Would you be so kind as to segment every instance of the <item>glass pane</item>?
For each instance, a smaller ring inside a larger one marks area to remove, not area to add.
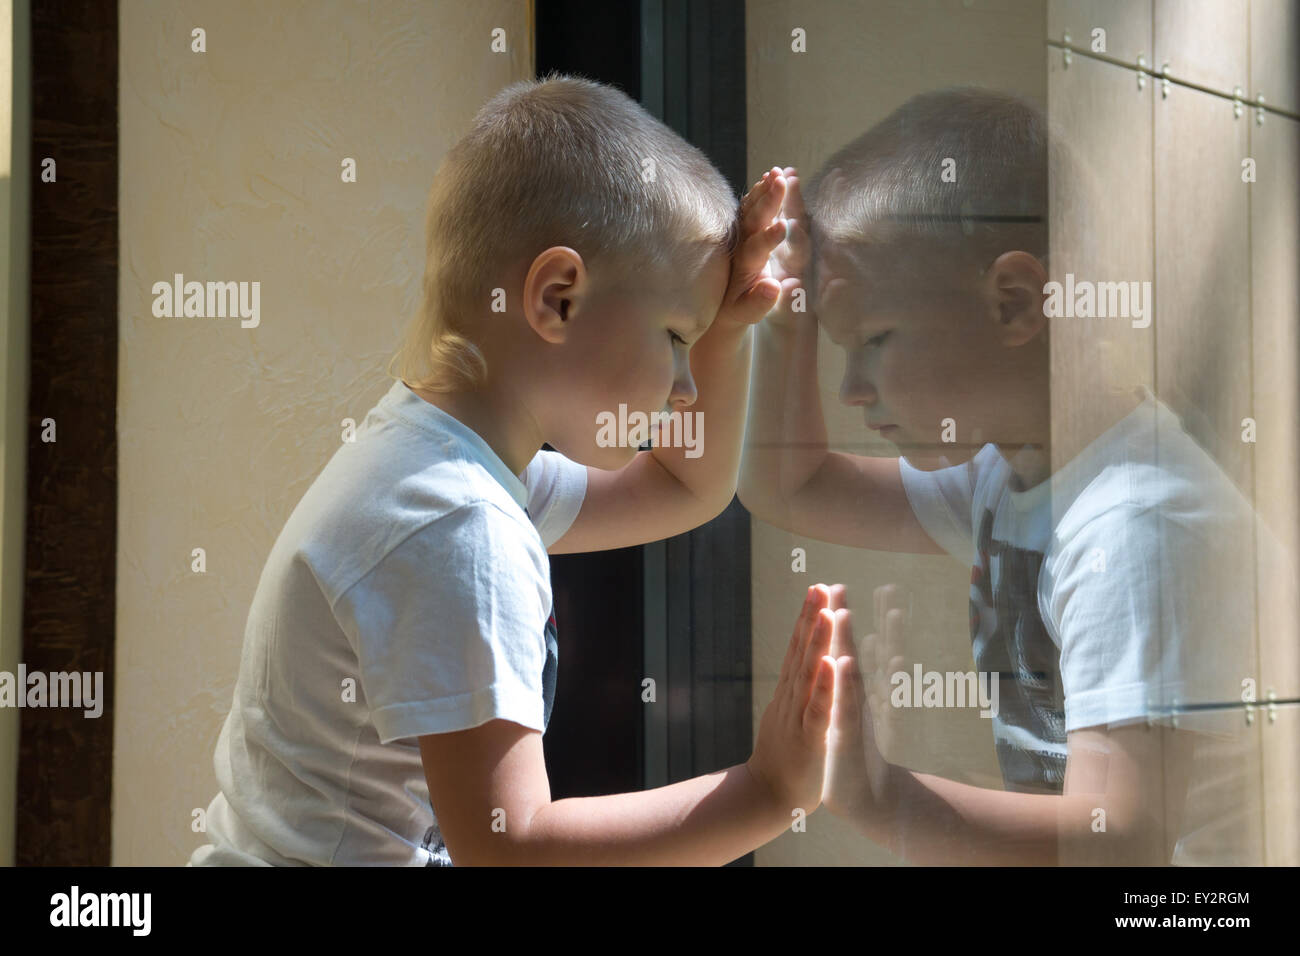
[[[1151,5],[1089,2],[921,4],[827,2],[747,3],[750,183],[773,165],[798,169],[786,183],[790,237],[771,262],[784,299],[758,328],[741,499],[752,514],[755,726],[774,691],[792,626],[810,583],[843,583],[850,620],[837,631],[837,653],[855,657],[864,688],[858,721],[851,693],[838,693],[825,824],[788,833],[757,851],[757,863],[1259,864],[1296,861],[1294,723],[1260,704],[1297,698],[1297,430],[1296,121],[1234,107],[1232,89],[1200,90],[1137,70],[1136,56],[1151,57]],[[1210,17],[1178,22],[1185,61],[1214,46]]]

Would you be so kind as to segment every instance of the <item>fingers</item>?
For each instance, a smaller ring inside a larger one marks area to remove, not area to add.
[[[779,167],[771,167],[751,188],[741,201],[740,212],[742,231],[747,234],[759,231],[774,219],[781,208],[787,192],[787,183],[784,172]]]
[[[877,670],[879,657],[877,642],[877,635],[869,634],[863,638],[860,658],[860,665],[863,671],[874,675]]]
[[[836,680],[833,705],[834,715],[833,720],[838,742],[845,753],[854,753],[861,744],[855,743],[862,738],[865,687],[855,658],[845,656],[836,659]]]
[[[825,742],[825,735],[830,727],[833,709],[836,679],[836,669],[834,659],[828,655],[818,659],[815,674],[815,683],[803,716],[803,730],[814,739]]]
[[[762,276],[742,292],[730,308],[729,315],[737,322],[751,325],[757,323],[775,307],[780,297],[782,285],[770,276]]]
[[[749,293],[774,250],[786,239],[788,231],[785,223],[778,217],[784,205],[787,193],[786,172],[778,167],[771,167],[740,201],[740,222],[741,240],[733,257],[732,280],[727,291],[726,302],[733,302]]]
[[[778,693],[788,688],[806,662],[807,648],[813,634],[817,613],[825,606],[826,596],[825,586],[820,584],[810,587],[796,623],[783,665],[778,684]]]
[[[784,227],[779,220],[775,222],[783,204],[786,194],[786,182],[780,170],[774,166],[751,189],[742,200],[740,210],[741,245],[737,252],[737,260],[751,266],[754,258],[765,259],[770,252],[785,236]]]
[[[849,651],[837,657],[837,666],[844,666],[850,671],[845,678],[841,692],[845,693],[844,703],[859,709],[864,695],[864,687],[862,675],[865,669],[863,661],[859,659],[853,640],[852,629],[851,612],[845,608],[834,611],[835,629],[840,638],[840,643]]]
[[[847,608],[846,590],[843,584],[835,584],[828,587],[828,597],[827,608],[833,612]],[[837,624],[833,631],[830,655],[837,658],[843,654],[851,652],[843,647],[841,631]]]
[[[802,223],[806,217],[806,213],[798,178],[794,173],[794,167],[788,167],[784,174],[785,184],[784,196],[781,213],[784,218],[797,220]]]
[[[805,731],[811,731],[820,727],[824,730],[829,724],[833,697],[835,672],[833,663],[828,664],[830,646],[835,623],[834,613],[824,607],[819,608],[813,621],[800,671],[800,679],[796,691],[795,701],[798,706],[795,713],[801,715],[801,722]]]
[[[803,683],[809,686],[813,684],[821,658],[829,654],[835,623],[835,614],[822,604],[818,607],[805,647],[800,672],[803,676]],[[821,590],[824,599],[824,586],[817,586]]]
[[[797,650],[801,645],[804,624],[810,613],[809,609],[812,605],[814,598],[814,589],[809,587],[795,625],[780,671],[779,682],[784,680],[790,669],[792,661],[795,657]]]
[[[811,253],[811,239],[808,230],[806,217],[802,214],[802,206],[797,206],[798,216],[788,214],[792,211],[788,205],[782,212],[782,221],[785,225],[784,241],[774,249],[779,262],[785,266],[787,274],[801,276],[807,268]]]
[[[905,618],[904,612],[900,609],[894,608],[887,611],[884,633],[884,652],[890,663],[891,672],[894,668],[893,661],[898,660],[900,669],[903,657]]]
[[[892,610],[904,611],[908,596],[898,584],[890,583],[876,588],[873,593],[873,603],[875,627],[875,633],[883,638],[887,635],[887,615]]]
[[[769,258],[786,237],[787,231],[784,221],[770,222],[770,217],[753,227],[745,227],[732,259],[731,276],[726,294],[725,302],[734,304],[752,290],[767,269]],[[774,298],[767,303],[769,307],[776,302]]]
[[[798,672],[800,679],[795,689],[794,703],[798,709],[795,713],[803,713],[816,691],[816,684],[823,657],[828,657],[831,652],[831,639],[835,626],[835,615],[824,605],[818,607],[807,642],[803,648],[803,657]]]

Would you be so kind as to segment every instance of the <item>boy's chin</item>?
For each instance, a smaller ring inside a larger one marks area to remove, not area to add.
[[[894,443],[901,457],[907,460],[908,464],[921,471],[932,471],[963,464],[973,458],[979,449],[964,445],[948,444],[938,445],[930,443],[913,443],[902,441]]]

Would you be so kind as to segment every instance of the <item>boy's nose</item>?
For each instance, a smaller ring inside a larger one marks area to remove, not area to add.
[[[839,398],[842,404],[852,407],[874,403],[878,399],[878,394],[872,385],[863,377],[854,374],[852,370],[848,370],[843,377],[839,394]]]
[[[679,374],[675,380],[672,391],[669,397],[669,408],[686,407],[694,404],[698,397],[698,391],[688,368],[685,374]]]

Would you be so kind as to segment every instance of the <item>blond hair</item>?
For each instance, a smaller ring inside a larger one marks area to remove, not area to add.
[[[429,195],[426,223],[427,250],[421,304],[387,370],[414,387],[438,391],[477,387],[487,376],[486,360],[472,338],[478,319],[490,316],[492,288],[504,286],[506,270],[554,245],[568,246],[579,252],[591,273],[617,281],[648,271],[679,268],[720,251],[732,254],[738,238],[737,199],[726,180],[705,155],[616,88],[580,78],[552,73],[542,80],[521,81],[504,88],[477,112],[469,132],[452,147],[436,174]]]
[[[1013,95],[974,86],[919,93],[829,158],[803,189],[815,248],[810,274],[816,289],[817,251],[826,242],[859,259],[884,250],[891,255],[890,271],[899,279],[924,288],[934,263],[986,265],[1001,252],[1019,248],[1047,261],[1048,231],[1049,137],[1045,117],[1031,102]]]

